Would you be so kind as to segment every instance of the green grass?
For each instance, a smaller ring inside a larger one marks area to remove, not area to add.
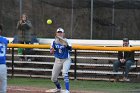
[[[133,90],[140,89],[140,83],[132,83],[116,82],[117,83],[106,81],[93,81],[77,80],[70,80],[70,86],[72,90],[82,90],[86,91],[84,90],[91,91],[103,91],[111,93],[121,93],[121,91],[129,90]],[[52,83],[50,79],[33,78],[32,78],[9,78],[8,81],[8,85],[24,86],[40,87],[45,88],[54,88],[54,84]],[[64,88],[64,84],[63,80],[60,80],[61,83],[63,88]]]

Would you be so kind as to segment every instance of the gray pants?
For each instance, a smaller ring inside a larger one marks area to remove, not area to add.
[[[120,66],[121,67],[123,65],[125,66],[125,76],[127,79],[129,71],[131,67],[132,64],[133,66],[134,62],[134,61],[129,60],[125,62],[125,64],[122,64],[120,61],[115,61],[113,65],[113,70],[114,72],[118,72]]]
[[[71,59],[69,58],[65,59],[61,59],[55,58],[55,62],[53,67],[51,80],[54,82],[56,82],[61,71],[62,69],[62,75],[63,77],[68,76],[68,72],[70,68],[71,64]]]
[[[0,64],[0,93],[6,93],[7,89],[7,68],[5,64]]]

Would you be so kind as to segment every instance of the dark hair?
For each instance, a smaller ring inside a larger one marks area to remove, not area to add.
[[[1,23],[0,25],[0,29],[2,32],[3,29]]]
[[[129,39],[127,38],[123,38],[123,41],[128,42],[129,42]]]

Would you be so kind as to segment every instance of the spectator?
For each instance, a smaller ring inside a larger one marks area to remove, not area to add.
[[[131,66],[132,65],[133,65],[135,61],[134,60],[134,51],[119,51],[118,54],[118,60],[114,62],[113,66],[113,70],[114,72],[118,72],[119,68],[119,67],[124,66],[125,66],[125,72],[123,80],[126,81],[130,81],[130,79],[128,79],[128,74],[130,70]],[[128,38],[124,38],[123,41],[123,47],[130,47],[128,46],[132,47],[133,46],[129,45],[129,39]]]
[[[31,31],[30,31],[32,27],[32,25],[30,21],[29,22],[28,18],[26,14],[23,14],[17,24],[18,34],[15,38],[14,42],[16,42],[22,44],[30,44],[31,42]],[[18,49],[19,53],[19,54],[23,54],[23,52],[21,51],[25,50],[21,48]],[[24,49],[27,51],[27,54],[30,53],[30,49]],[[20,60],[25,60],[25,58],[24,57],[20,57]],[[28,61],[28,58],[27,59]]]
[[[2,32],[3,28],[2,30],[2,25],[0,25],[0,93],[6,93],[7,89],[7,73],[6,60],[6,53],[7,49],[8,41],[5,37],[1,36]]]
[[[17,24],[18,34],[19,43],[24,44],[24,43],[29,44],[31,41],[31,33],[30,29],[32,28],[32,24],[31,23],[28,19],[27,15],[25,14],[24,13],[21,17],[21,18],[18,22]]]
[[[22,48],[18,48],[18,54],[20,55],[27,54],[31,55],[36,53],[32,50],[34,49],[25,49],[25,50]],[[36,36],[34,35],[36,34],[32,34],[31,37],[31,39],[30,43],[33,44],[39,44],[39,42]],[[17,35],[15,35],[13,41],[11,42],[17,44],[19,41],[19,39]],[[28,57],[27,60],[30,61],[33,59],[30,57]],[[22,58],[21,60],[25,59],[23,58],[25,57],[19,57]]]

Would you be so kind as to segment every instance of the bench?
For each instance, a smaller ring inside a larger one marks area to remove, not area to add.
[[[107,75],[120,74],[124,74],[122,73],[124,72],[120,71],[118,73],[116,72],[111,71],[113,70],[109,71],[101,71],[97,70],[97,72],[95,69],[91,68],[91,70],[88,70],[76,69],[76,72],[78,74],[88,74],[103,75]],[[88,56],[84,57],[81,55],[77,55],[76,59],[77,58],[78,59],[84,60],[83,59],[87,60],[91,60],[89,59],[97,61],[100,60],[107,60],[111,61],[110,60],[114,61],[117,60],[116,56],[114,57],[110,57],[106,56],[108,57],[103,56],[103,57],[95,55],[93,56]],[[76,66],[80,66],[95,67],[105,67],[109,68],[108,67],[112,68],[113,66],[113,64],[112,63],[106,64],[99,64],[98,61],[95,65],[95,63],[90,63],[86,62],[82,63],[83,62],[78,62],[77,61]],[[42,65],[53,65],[54,62],[43,62],[39,61],[41,62],[35,61],[19,61],[15,60],[14,63],[17,64],[25,64],[29,63],[27,64]],[[40,71],[45,72],[50,72],[53,70],[49,69],[36,68],[30,67],[31,68],[18,67],[14,67],[15,70],[20,71],[20,70],[23,71],[33,71],[38,72],[36,71],[40,72],[38,71],[42,72]],[[54,56],[52,55],[22,55],[14,54],[15,57],[34,57],[43,58],[41,57],[46,58],[54,58]],[[138,60],[140,60],[140,59],[138,56],[136,59],[135,57],[136,63],[136,64],[131,67],[137,68],[136,69],[140,67],[140,65],[138,65]],[[75,67],[75,56],[73,54],[71,57],[73,60],[72,66]],[[139,76],[140,73],[138,72],[131,72],[128,74],[135,75]],[[49,50],[39,49],[35,49],[38,51],[43,51],[47,52],[50,50],[48,49]],[[75,71],[73,68],[72,70],[71,68],[70,73],[75,73]],[[81,53],[82,52],[90,52],[85,50],[84,51],[80,50],[77,50]],[[13,62],[11,60],[7,60],[8,65],[9,64]],[[11,54],[5,54],[9,57],[10,57],[13,55]],[[112,51],[108,51],[110,53],[118,53],[113,51]],[[95,53],[97,52],[98,54],[98,51],[90,51],[92,54],[92,52]],[[99,51],[104,53],[108,52],[106,51]],[[8,67],[8,70],[12,70],[12,68]],[[80,76],[79,78],[81,78]]]

